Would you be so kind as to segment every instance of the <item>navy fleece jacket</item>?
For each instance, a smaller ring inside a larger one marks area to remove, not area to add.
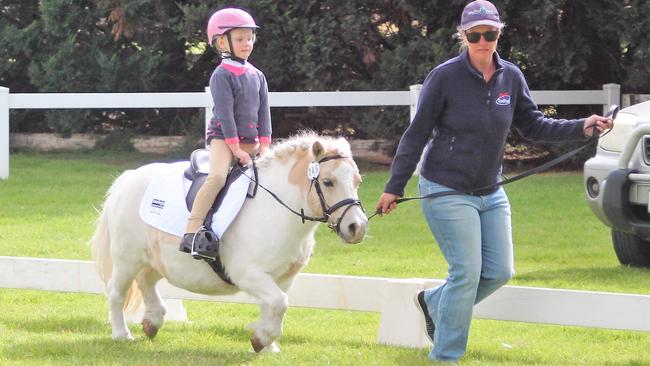
[[[413,120],[402,136],[392,164],[391,174],[384,191],[403,197],[405,186],[416,167],[425,146],[426,150],[420,173],[426,179],[451,188],[479,195],[491,194],[496,188],[476,191],[477,188],[485,187],[498,182],[501,169],[506,139],[511,125],[518,129],[527,138],[540,141],[585,140],[582,130],[584,119],[569,120],[545,118],[531,98],[529,89],[522,73],[517,66],[500,58],[495,51],[496,72],[487,84],[481,73],[471,65],[466,50],[459,55],[438,66],[430,72],[423,84],[416,114]]]

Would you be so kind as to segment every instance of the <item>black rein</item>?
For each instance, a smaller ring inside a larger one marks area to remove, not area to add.
[[[342,200],[333,205],[328,207],[319,182],[319,172],[315,177],[311,177],[311,186],[315,187],[323,213],[323,217],[314,217],[306,215],[305,216],[304,209],[301,208],[299,212],[291,208],[285,203],[274,193],[261,184],[257,175],[257,168],[253,160],[253,169],[255,173],[255,178],[248,176],[243,170],[241,166],[239,168],[246,177],[271,195],[275,200],[286,208],[291,212],[301,218],[303,224],[307,221],[327,223],[334,212],[342,207],[347,206],[339,218],[336,224],[330,224],[327,226],[338,234],[340,230],[340,224],[342,219],[350,208],[357,205],[363,209],[360,199],[350,198]],[[344,156],[338,154],[324,157],[317,162],[318,165],[331,160],[347,158]]]

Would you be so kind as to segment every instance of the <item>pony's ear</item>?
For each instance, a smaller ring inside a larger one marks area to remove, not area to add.
[[[319,141],[315,141],[312,146],[312,151],[317,161],[323,158],[324,157],[326,152],[324,147]]]

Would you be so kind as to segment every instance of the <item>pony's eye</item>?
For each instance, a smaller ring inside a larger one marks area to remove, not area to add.
[[[331,181],[333,180],[327,179],[323,179],[323,184],[328,187],[333,187],[334,185],[335,184]]]

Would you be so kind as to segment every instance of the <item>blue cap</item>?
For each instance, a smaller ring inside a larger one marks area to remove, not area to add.
[[[475,0],[466,5],[462,13],[461,22],[461,29],[464,31],[479,25],[486,25],[495,27],[499,29],[503,27],[503,23],[500,20],[498,11],[494,5],[490,1],[482,0]]]

